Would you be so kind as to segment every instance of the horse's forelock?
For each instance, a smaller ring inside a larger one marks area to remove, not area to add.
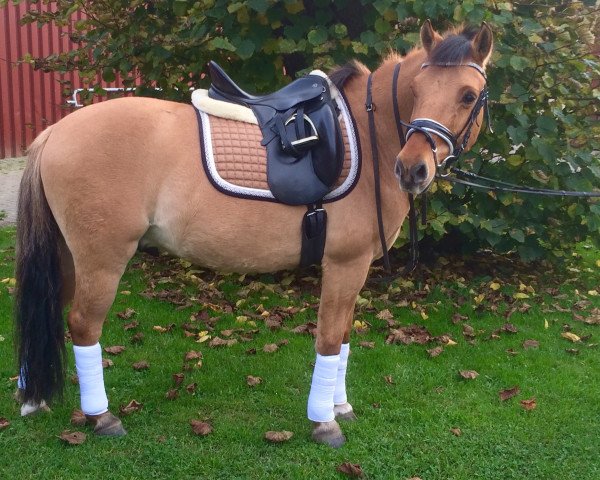
[[[478,32],[478,28],[468,25],[449,32],[439,44],[435,45],[429,56],[429,62],[434,63],[458,63],[466,61],[472,57],[471,42]]]

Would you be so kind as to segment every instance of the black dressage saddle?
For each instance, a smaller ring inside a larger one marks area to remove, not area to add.
[[[209,67],[212,84],[209,90],[209,97],[247,106],[253,110],[263,135],[262,145],[267,149],[267,180],[272,193],[278,201],[291,205],[310,205],[320,202],[331,189],[341,174],[344,158],[344,144],[335,106],[332,100],[327,79],[316,75],[308,75],[294,81],[280,90],[263,96],[252,95],[239,88],[219,65],[211,60]]]

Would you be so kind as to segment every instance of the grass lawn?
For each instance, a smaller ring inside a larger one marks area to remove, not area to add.
[[[0,229],[0,361],[0,415],[11,423],[0,431],[0,471],[3,479],[165,478],[252,479],[312,479],[347,478],[335,469],[345,461],[361,465],[365,478],[376,479],[600,479],[600,346],[600,325],[581,322],[600,318],[599,251],[583,248],[571,268],[559,274],[546,267],[511,267],[507,261],[469,259],[469,265],[455,260],[431,272],[424,267],[414,276],[387,287],[368,287],[357,301],[356,329],[349,366],[348,393],[360,420],[342,425],[348,443],[338,450],[312,443],[305,411],[314,358],[313,337],[291,330],[316,319],[318,280],[285,274],[241,278],[197,271],[183,261],[137,255],[123,279],[101,339],[102,347],[124,345],[124,353],[108,357],[115,363],[105,371],[105,380],[113,414],[133,399],[144,404],[141,410],[122,417],[128,436],[116,439],[94,437],[88,427],[71,427],[70,412],[79,407],[78,387],[68,380],[64,400],[52,406],[54,412],[21,419],[12,395],[15,388],[10,280],[14,275],[14,229]],[[386,339],[412,323],[425,327],[434,336],[447,335],[451,338],[421,344],[386,343]],[[82,445],[68,446],[57,437],[67,428],[89,434]],[[290,441],[272,445],[262,438],[267,430],[295,432]],[[193,419],[211,422],[215,431],[203,438],[193,433],[188,422]],[[520,392],[514,397],[501,402],[498,392],[518,385]],[[196,360],[184,363],[184,355],[191,350],[203,352],[201,367]],[[232,346],[210,347],[216,337],[237,340]],[[262,383],[251,388],[246,382],[247,375],[262,377]],[[479,375],[474,379],[462,379],[460,370],[475,370]],[[133,362],[148,361],[149,369],[134,371]],[[535,408],[527,411],[520,401],[535,399]],[[267,354],[262,348],[271,343],[279,344],[278,350]],[[177,388],[172,375],[183,372],[184,380]],[[434,358],[426,351],[438,346],[444,350]],[[563,333],[574,333],[581,340],[573,344]],[[537,340],[538,347],[524,348],[525,340]],[[75,372],[69,345],[69,377]],[[164,395],[175,389],[178,397],[169,401]],[[132,344],[132,336],[143,333],[143,341]]]

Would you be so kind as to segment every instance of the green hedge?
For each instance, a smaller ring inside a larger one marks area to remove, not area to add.
[[[169,1],[105,1],[101,2],[83,1],[53,1],[58,13],[29,13],[24,22],[66,22],[74,10],[83,9],[88,19],[77,23],[72,53],[43,59],[24,58],[43,69],[65,71],[77,69],[92,83],[99,69],[106,81],[114,81],[117,71],[129,87],[140,74],[144,82],[137,93],[187,101],[189,86],[207,86],[206,64],[211,58],[219,62],[250,91],[267,91],[282,85],[313,67],[327,69],[356,57],[373,68],[390,47],[404,53],[418,43],[419,26],[428,17],[439,31],[461,22],[478,24],[485,19],[495,31],[496,46],[490,71],[491,112],[496,133],[483,134],[462,166],[485,175],[520,184],[550,188],[588,191],[600,187],[600,129],[597,121],[599,58],[590,53],[600,24],[597,2],[526,0],[520,2],[416,0],[394,1],[321,0]],[[517,250],[523,259],[568,256],[575,242],[590,236],[598,244],[600,237],[600,202],[594,200],[487,193],[441,183],[431,201],[429,225],[422,233],[438,241],[449,234],[465,248],[493,247],[497,251]]]

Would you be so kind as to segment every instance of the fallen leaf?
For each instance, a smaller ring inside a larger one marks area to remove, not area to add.
[[[192,430],[196,435],[203,436],[209,435],[213,431],[213,427],[209,423],[196,420],[190,420],[190,423]]]
[[[137,332],[131,337],[130,342],[133,344],[142,343],[144,338],[144,334],[141,332]]]
[[[266,344],[265,346],[264,344],[263,351],[266,353],[272,353],[278,350],[279,347],[275,344]]]
[[[392,314],[389,310],[390,309],[385,309],[381,311],[375,316],[379,319],[387,321],[389,320],[393,320],[394,318]]]
[[[287,431],[267,431],[263,437],[270,442],[275,443],[281,443],[289,440],[293,436],[293,432]]]
[[[375,342],[365,341],[361,341],[358,345],[363,348],[373,349],[375,346]]]
[[[491,282],[489,285],[490,289],[492,289],[494,291],[498,290],[501,286],[499,283],[495,282]]]
[[[184,356],[184,362],[187,362],[198,359],[202,359],[203,357],[202,353],[198,351],[188,351]]]
[[[510,323],[505,323],[501,329],[501,331],[508,333],[512,333],[513,334],[518,332],[518,330],[516,326]]]
[[[397,329],[390,329],[390,333],[386,339],[386,344],[392,344],[401,343],[405,345],[416,343],[421,345],[433,340],[433,338],[426,328],[418,325],[413,324],[406,327],[402,327]]]
[[[576,343],[581,341],[581,338],[577,335],[571,332],[562,332],[561,335],[564,338],[572,342]]]
[[[479,373],[473,370],[462,370],[460,371],[459,372],[460,376],[465,379],[474,379],[478,377],[479,375]]]
[[[149,365],[147,361],[141,361],[134,363],[132,366],[134,370],[139,371],[144,370],[149,368]]]
[[[513,349],[507,349],[506,352],[507,353],[510,355],[514,356],[518,355],[518,352]]]
[[[473,338],[477,335],[475,335],[475,331],[473,327],[467,324],[464,324],[463,327],[463,335],[468,338]]]
[[[227,346],[228,347],[238,343],[237,339],[228,339],[226,340],[219,337],[215,337],[208,343],[208,347],[215,348],[223,346]]]
[[[523,342],[523,348],[528,349],[532,348],[537,349],[539,346],[539,341],[531,339],[528,339]]]
[[[577,355],[581,352],[577,349],[566,349],[565,351],[570,354],[573,355]]]
[[[125,351],[125,347],[121,345],[115,345],[117,346],[105,347],[104,350],[105,352],[110,354],[113,355],[118,355]]]
[[[167,328],[163,327],[159,325],[158,325],[151,327],[154,328],[152,329],[161,333],[164,333],[168,331]]]
[[[518,299],[527,299],[531,297],[527,294],[522,292],[518,292],[513,295],[513,298]]]
[[[257,385],[262,383],[262,378],[260,377],[249,375],[246,378],[246,382],[248,386],[253,387]]]
[[[451,428],[450,431],[453,435],[457,436],[457,437],[462,435],[462,432],[460,428],[454,427],[456,428]]]
[[[179,396],[179,394],[177,390],[175,389],[169,389],[165,394],[165,398],[169,400],[174,400],[178,398]]]
[[[123,328],[125,331],[133,329],[139,326],[139,322],[138,321],[134,321],[124,325]]]
[[[195,382],[190,384],[185,387],[186,391],[191,394],[195,392],[197,387],[197,382],[196,384]]]
[[[135,310],[131,308],[127,308],[125,311],[117,313],[116,316],[122,319],[130,319],[134,314],[135,316],[136,312]]]
[[[394,381],[391,375],[385,375],[384,378],[385,382],[389,384],[394,384]]]
[[[429,349],[427,351],[430,357],[436,357],[440,355],[443,351],[443,347],[439,346]]]
[[[104,369],[109,368],[113,366],[114,366],[114,362],[112,360],[103,358],[102,361],[102,365]]]
[[[80,427],[86,425],[87,421],[85,414],[80,410],[74,410],[71,415],[70,419],[70,423],[74,426]]]
[[[128,404],[124,406],[120,406],[119,410],[121,414],[121,415],[125,416],[140,410],[143,406],[144,405],[140,403],[135,400],[131,400]]]
[[[59,437],[59,438],[70,445],[79,445],[85,442],[86,438],[86,434],[82,432],[76,431],[72,432],[68,430],[64,430]]]
[[[184,379],[184,374],[182,373],[177,373],[172,375],[173,380],[176,388],[180,386],[182,383]]]
[[[247,350],[244,352],[248,355],[256,355],[257,351],[256,348],[251,348]]]
[[[527,400],[521,400],[520,403],[525,410],[530,411],[536,408],[537,405],[535,397]]]
[[[10,421],[7,419],[3,417],[0,417],[0,430],[6,429],[10,424]]]
[[[514,386],[514,387],[500,391],[499,393],[499,397],[501,401],[505,401],[519,394],[520,390],[519,386]]]
[[[364,476],[361,466],[358,464],[353,464],[349,462],[345,462],[337,467],[337,471],[338,471],[350,477],[361,478]]]

